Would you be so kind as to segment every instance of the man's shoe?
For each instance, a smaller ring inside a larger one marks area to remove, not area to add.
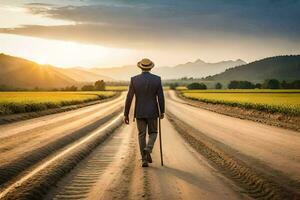
[[[143,161],[142,163],[142,167],[148,167],[149,166],[147,161]]]
[[[144,154],[146,158],[146,160],[150,163],[152,163],[152,158],[148,149],[144,149]]]

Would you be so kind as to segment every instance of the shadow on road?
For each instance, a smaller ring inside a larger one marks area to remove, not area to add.
[[[153,170],[152,172],[157,174],[160,178],[164,179],[163,177],[172,179],[172,177],[176,179],[179,179],[196,187],[200,187],[203,190],[208,190],[210,191],[212,187],[210,185],[209,181],[204,177],[202,178],[192,173],[175,168],[171,167],[165,165],[164,167],[156,167],[158,166],[149,167],[148,170]],[[171,183],[173,182],[168,182]]]

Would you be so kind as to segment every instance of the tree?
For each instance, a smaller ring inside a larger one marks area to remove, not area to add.
[[[195,82],[190,84],[186,87],[191,90],[197,89],[204,90],[208,89],[207,88],[207,86],[203,83],[199,83]]]
[[[228,83],[228,88],[231,89],[238,89],[239,87],[239,81],[230,81],[229,85]]]
[[[239,84],[239,88],[242,89],[254,89],[255,87],[256,86],[252,83],[248,81],[240,81]]]
[[[280,84],[281,88],[284,89],[288,89],[290,87],[290,83],[289,85],[284,79]]]
[[[70,91],[77,91],[79,89],[77,87],[73,85],[72,87],[71,85],[70,89],[69,87]]]
[[[92,85],[85,85],[80,89],[83,91],[94,91],[95,89],[96,88]]]
[[[292,82],[288,82],[284,80],[280,83],[280,87],[283,89],[300,89],[300,80],[296,80]]]
[[[218,82],[215,86],[216,89],[222,89],[222,87],[223,87],[221,83]]]
[[[188,80],[188,77],[182,77],[181,80],[186,80],[184,81]]]
[[[170,83],[169,86],[171,90],[175,90],[179,85],[176,81],[175,83]]]
[[[231,89],[254,89],[255,87],[256,86],[252,83],[248,81],[232,81],[228,84],[228,88]]]
[[[63,91],[77,91],[77,87],[76,86],[72,86],[68,87],[67,85],[67,87],[60,89]]]
[[[270,89],[279,89],[280,87],[280,82],[276,79],[267,79],[269,80],[265,80],[263,84],[263,88]]]
[[[296,80],[291,83],[293,84],[291,84],[293,89],[300,89],[300,80]]]
[[[262,84],[261,83],[257,83],[256,85],[255,83],[255,88],[260,89],[262,88]]]
[[[100,91],[104,91],[105,89],[105,82],[103,80],[99,80],[95,82],[94,87],[95,85],[95,90]]]

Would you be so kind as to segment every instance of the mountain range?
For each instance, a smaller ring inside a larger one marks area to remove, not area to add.
[[[140,69],[134,65],[130,65],[121,67],[107,68],[86,68],[82,67],[66,68],[61,68],[50,65],[41,65],[31,61],[22,58],[1,54],[0,55],[0,85],[6,85],[11,87],[30,88],[38,87],[41,88],[57,88],[75,85],[83,85],[81,84],[95,82],[96,80],[113,81],[120,81],[118,80],[128,81],[130,77],[140,73]],[[194,62],[190,62],[172,67],[155,67],[152,72],[159,75],[165,79],[180,78],[187,76],[188,77],[202,77],[215,74],[223,71],[228,68],[246,63],[242,60],[230,61],[224,61],[216,63],[207,63],[199,59]]]
[[[202,78],[207,76],[216,74],[224,71],[229,68],[245,64],[247,63],[240,59],[233,61],[232,60],[213,63],[208,63],[199,59],[194,62],[190,62],[170,67],[161,67],[157,66],[153,68],[152,72],[164,78],[162,79],[176,79],[184,77]],[[110,77],[116,80],[129,80],[133,76],[140,73],[140,69],[134,65],[128,65],[128,66],[109,68],[81,68],[79,69],[99,74],[105,76]]]
[[[16,88],[59,88],[73,85],[80,86],[87,83],[91,83],[97,80],[112,81],[129,80],[130,77],[140,73],[140,69],[134,65],[130,65],[121,67],[107,68],[85,68],[81,67],[67,68],[61,68],[49,65],[41,65],[25,59],[2,54],[0,54],[0,86],[3,85]],[[189,62],[184,64],[180,64],[173,67],[154,67],[153,73],[161,76],[164,80],[169,79],[176,79],[184,77],[203,78],[202,80],[222,81],[239,80],[246,80],[256,82],[260,82],[265,79],[274,78],[281,80],[292,80],[299,79],[300,75],[300,55],[292,55],[290,56],[278,56],[267,58],[246,64],[245,62],[239,59],[234,61],[231,60],[214,63],[208,63],[199,59],[194,62]]]
[[[205,78],[208,80],[226,81],[235,80],[246,80],[256,82],[260,82],[266,79],[292,80],[300,79],[300,55],[286,55],[284,56],[278,56],[266,58],[247,64],[225,70],[225,72],[220,73],[210,77]]]

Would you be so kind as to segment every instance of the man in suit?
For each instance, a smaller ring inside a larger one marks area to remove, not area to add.
[[[164,118],[165,106],[163,90],[160,77],[150,73],[151,69],[154,67],[154,63],[150,60],[145,58],[136,64],[142,71],[142,73],[138,75],[131,78],[129,89],[127,96],[125,105],[124,118],[124,122],[129,125],[129,113],[132,100],[135,95],[135,101],[134,118],[136,118],[137,125],[138,131],[139,143],[140,151],[142,159],[142,167],[148,167],[148,163],[152,163],[151,153],[155,142],[157,137],[157,133],[158,117],[162,119]],[[149,137],[148,143],[146,143],[146,131],[148,127],[148,131]]]

